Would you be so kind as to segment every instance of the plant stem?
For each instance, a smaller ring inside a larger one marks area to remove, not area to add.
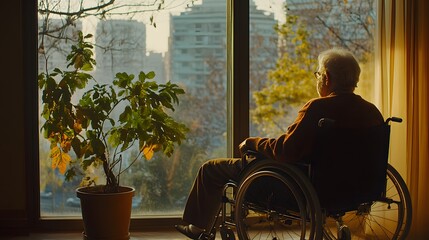
[[[118,190],[118,181],[116,177],[112,171],[109,166],[109,164],[106,158],[107,157],[103,155],[102,157],[103,167],[106,177],[106,185],[105,192],[117,192]]]

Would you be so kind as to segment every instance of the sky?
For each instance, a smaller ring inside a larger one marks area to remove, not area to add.
[[[168,49],[169,23],[169,12],[162,12],[156,15],[155,14],[155,19],[157,27],[156,28],[147,24],[146,28],[147,39],[146,46],[148,51],[159,52],[166,52]],[[258,9],[259,9],[274,13],[277,19],[282,19],[284,14],[282,8],[284,0],[255,0]],[[174,14],[180,14],[180,11],[183,11],[183,8],[178,8],[182,9],[173,13]],[[201,0],[194,3],[196,4],[200,4]]]

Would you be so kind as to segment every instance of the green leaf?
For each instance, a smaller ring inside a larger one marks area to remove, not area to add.
[[[81,147],[81,143],[79,139],[77,138],[73,138],[72,142],[71,143],[73,150],[76,153],[77,157],[77,158],[81,158],[83,155],[82,149]]]
[[[124,110],[120,115],[119,117],[119,121],[123,123],[126,122],[127,122],[131,115],[132,110],[130,106],[126,106]]]
[[[138,77],[139,81],[144,82],[146,79],[146,74],[142,71],[140,72]]]
[[[76,172],[73,166],[72,168],[68,169],[65,174],[65,179],[66,181],[70,181],[76,176]]]
[[[116,129],[112,129],[109,136],[108,141],[113,147],[115,147],[119,145],[120,143],[120,132]]]
[[[92,99],[98,99],[99,97],[99,93],[98,92],[94,92],[93,97],[92,95]]]
[[[84,170],[88,170],[86,169],[93,164],[96,158],[95,157],[91,157],[93,158],[87,159],[82,161],[81,165]]]
[[[92,62],[85,62],[82,66],[81,70],[82,69],[84,71],[92,71],[94,69],[92,64],[90,63]]]
[[[108,118],[108,120],[113,128],[114,125],[115,127],[115,123],[114,119],[110,118]]]
[[[146,78],[151,79],[153,79],[155,76],[155,72],[154,71],[150,71],[150,72],[146,74]]]
[[[98,138],[94,138],[92,139],[91,140],[91,145],[93,149],[95,155],[100,156],[104,155],[105,151],[105,146],[102,141]]]
[[[85,38],[92,38],[94,36],[92,34],[88,34],[83,37]]]

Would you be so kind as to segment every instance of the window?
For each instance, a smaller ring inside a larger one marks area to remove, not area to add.
[[[133,73],[155,71],[157,81],[171,81],[185,87],[186,93],[175,115],[187,124],[190,129],[188,140],[179,147],[172,159],[158,155],[150,161],[141,160],[132,166],[132,174],[125,176],[121,183],[134,186],[137,190],[133,205],[133,216],[137,218],[156,216],[177,216],[181,214],[189,190],[197,170],[206,159],[234,155],[232,149],[247,135],[275,136],[284,131],[304,101],[315,94],[314,85],[302,90],[307,97],[290,101],[266,103],[260,99],[269,91],[271,76],[279,59],[295,63],[305,63],[294,67],[305,70],[300,79],[312,78],[318,52],[333,46],[344,46],[355,52],[362,64],[362,76],[358,91],[370,101],[372,93],[373,59],[375,16],[374,0],[341,1],[339,5],[330,5],[324,1],[300,0],[288,1],[288,14],[290,21],[286,22],[283,1],[250,0],[246,3],[234,1],[236,10],[231,12],[241,28],[235,27],[234,48],[227,44],[227,33],[233,32],[227,22],[227,1],[205,0],[182,5],[175,8],[166,8],[161,11],[142,11],[132,17],[117,15],[101,20],[96,17],[79,18],[71,24],[60,17],[42,14],[38,15],[39,37],[39,72],[51,71],[56,67],[65,69],[67,53],[79,31],[94,34],[91,40],[95,45],[96,68],[92,73],[96,79],[105,82],[111,81],[116,72],[124,71]],[[39,139],[40,191],[40,210],[42,218],[76,216],[80,215],[79,203],[75,197],[74,189],[80,183],[77,179],[71,182],[64,181],[64,177],[51,167],[48,154],[49,143],[41,135]],[[231,61],[231,50],[234,50],[234,82],[228,80],[230,71],[226,62]],[[277,25],[294,37],[295,45],[274,29]],[[49,0],[38,0],[38,8],[47,8]],[[249,18],[238,9],[244,5],[249,9]],[[59,3],[57,11],[68,9]],[[248,29],[242,26],[246,22]],[[249,65],[244,64],[249,58]],[[63,0],[55,2],[68,2]]]
[[[282,7],[282,5],[264,1],[264,4],[252,4],[253,0],[250,0],[250,74],[250,135],[275,137],[284,132],[294,119],[299,108],[311,98],[317,96],[313,74],[318,65],[317,56],[322,51],[334,47],[344,47],[354,53],[361,65],[361,76],[356,93],[361,95],[369,101],[373,101],[374,69],[374,42],[376,11],[376,0],[330,1],[296,0],[287,1],[287,8]],[[275,32],[271,27],[277,19],[280,24]],[[264,16],[258,15],[257,12],[263,10],[267,12]],[[277,12],[269,13],[269,9],[281,9]]]
[[[129,174],[122,174],[121,183],[135,187],[136,193],[133,199],[133,217],[162,216],[178,216],[182,212],[188,192],[199,167],[206,159],[227,156],[227,150],[227,105],[226,88],[227,84],[226,55],[226,1],[207,1],[190,1],[173,8],[163,6],[161,11],[152,10],[147,13],[141,7],[142,13],[133,15],[116,14],[114,10],[110,11],[111,17],[82,17],[70,24],[60,16],[53,14],[39,14],[39,72],[52,72],[54,68],[66,69],[67,64],[66,57],[71,46],[76,40],[79,30],[94,35],[90,39],[95,45],[96,68],[91,73],[99,83],[110,83],[117,72],[123,72],[137,74],[141,71],[148,72],[153,70],[156,74],[155,80],[164,83],[168,81],[178,84],[185,89],[186,94],[179,97],[181,101],[175,112],[175,117],[186,124],[190,130],[187,135],[187,140],[177,147],[173,156],[169,158],[157,153],[150,161],[142,159],[131,166]],[[42,134],[39,138],[40,192],[40,210],[42,218],[57,217],[80,216],[80,201],[75,196],[75,188],[80,184],[80,179],[76,178],[69,182],[56,169],[52,169],[49,157],[49,144]],[[77,9],[94,7],[89,5],[80,6],[70,1],[71,5],[67,5],[68,0],[60,0],[52,10],[50,0],[38,0],[40,10],[73,11]],[[214,21],[219,31],[213,33],[208,30]],[[122,157],[129,158],[136,152],[131,151]],[[221,38],[220,44],[209,44],[211,38],[218,42]],[[189,28],[187,24],[193,24],[196,28]],[[40,97],[38,106],[43,106]],[[40,116],[40,125],[44,119]],[[104,178],[100,176],[100,185]],[[128,10],[123,8],[120,12]]]

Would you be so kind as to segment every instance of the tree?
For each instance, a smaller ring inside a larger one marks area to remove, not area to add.
[[[119,16],[124,16],[130,19],[144,13],[150,13],[149,21],[156,28],[156,22],[153,13],[174,8],[181,5],[192,6],[195,0],[186,0],[179,3],[173,0],[172,1],[158,0],[141,0],[137,1],[117,0],[74,1],[70,0],[38,0],[38,10],[39,16],[44,16],[44,21],[38,35],[45,35],[53,37],[64,37],[61,33],[70,26],[75,26],[76,22],[85,18],[91,17],[95,17],[99,19],[104,19]],[[50,28],[48,21],[51,17],[64,19],[61,26],[57,26],[54,28]]]
[[[260,126],[260,131],[268,135],[273,135],[286,131],[286,126],[285,121],[288,122],[287,117],[294,107],[301,105],[308,99],[316,96],[314,88],[314,77],[312,73],[316,62],[315,58],[311,55],[308,40],[309,35],[305,25],[299,22],[299,18],[295,16],[288,16],[287,21],[283,24],[278,26],[276,30],[282,37],[279,50],[280,56],[276,64],[276,68],[268,72],[268,80],[264,88],[259,91],[254,92],[253,96],[256,104],[256,108],[252,110],[252,120]]]
[[[178,2],[175,0],[140,0],[136,1],[122,0],[102,0],[84,1],[62,0],[38,0],[39,32],[38,30],[39,40],[39,52],[45,59],[47,63],[50,52],[63,53],[64,57],[69,50],[64,48],[64,43],[77,41],[77,32],[82,30],[82,21],[86,19],[96,19],[100,20],[113,19],[119,17],[123,19],[147,19],[152,26],[156,28],[156,13],[179,7],[186,8],[193,5],[195,0],[185,0]],[[105,49],[111,49],[111,46],[96,46]]]
[[[340,46],[347,49],[355,54],[359,61],[364,62],[368,59],[368,53],[372,53],[374,48],[375,21],[376,17],[375,4],[376,0],[322,0],[320,1],[313,1],[294,3],[297,1],[289,1],[285,8],[286,14],[291,15],[298,16],[310,34],[309,42],[312,49],[312,54],[317,54],[321,51],[335,46]]]
[[[335,46],[345,48],[354,53],[361,65],[362,73],[357,91],[366,98],[370,99],[368,92],[371,92],[374,68],[373,63],[375,19],[375,9],[374,0],[323,0],[294,3],[294,1],[288,1],[289,4],[285,5],[286,22],[276,28],[281,38],[279,51],[280,55],[275,68],[269,72],[266,87],[253,93],[256,106],[251,112],[253,121],[259,125],[259,129],[262,133],[273,136],[286,132],[286,128],[291,122],[290,117],[295,115],[293,111],[311,98],[316,97],[315,82],[313,74],[317,67],[317,56],[320,52]]]

